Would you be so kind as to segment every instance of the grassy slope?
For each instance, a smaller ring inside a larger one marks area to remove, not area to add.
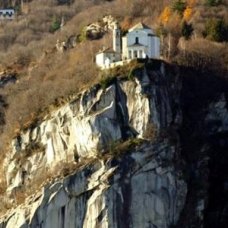
[[[124,15],[128,15],[132,17],[132,25],[137,20],[146,19],[150,24],[154,18],[148,16],[153,8],[158,16],[163,6],[162,0],[157,10],[152,3],[149,13],[147,7],[145,12],[139,11],[144,14],[143,17],[137,17],[139,13],[133,6],[132,3],[117,1],[108,2],[104,1],[95,2],[81,1],[77,1],[69,7],[64,5],[63,6],[53,5],[53,1],[38,0],[30,2],[28,14],[22,14],[14,22],[7,22],[0,27],[0,41],[7,40],[8,43],[0,42],[0,69],[7,69],[12,72],[16,71],[18,75],[18,83],[9,85],[1,90],[1,94],[5,99],[8,105],[5,114],[5,120],[6,124],[2,127],[2,133],[0,136],[1,143],[0,147],[1,151],[6,151],[6,145],[15,134],[15,131],[22,128],[34,119],[38,113],[44,110],[51,104],[56,103],[57,98],[62,97],[66,97],[87,87],[99,80],[97,70],[94,61],[94,55],[103,44],[107,42],[107,38],[95,41],[87,41],[77,45],[77,47],[64,53],[57,53],[54,49],[57,39],[64,40],[71,35],[75,35],[79,34],[84,26],[99,19],[104,15],[111,14],[122,20]],[[66,19],[66,24],[63,29],[51,34],[49,29],[54,16],[58,17],[63,14]],[[121,6],[125,4],[126,8]]]

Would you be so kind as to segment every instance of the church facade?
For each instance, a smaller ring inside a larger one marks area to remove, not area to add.
[[[154,31],[143,23],[139,23],[128,30],[128,32],[125,37],[121,37],[121,31],[116,23],[113,30],[113,48],[104,49],[97,53],[96,58],[96,63],[99,67],[104,68],[108,68],[115,63],[122,61],[134,59],[156,58],[156,59],[160,58],[160,38],[155,35]]]

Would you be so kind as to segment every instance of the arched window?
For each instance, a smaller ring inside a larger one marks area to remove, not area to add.
[[[137,36],[135,39],[135,43],[138,44],[139,42],[139,38]]]

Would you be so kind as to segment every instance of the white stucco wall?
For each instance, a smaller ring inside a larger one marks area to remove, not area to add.
[[[128,33],[127,36],[122,38],[122,42],[123,46],[122,48],[123,52],[123,59],[128,58],[130,58],[129,53],[129,51],[132,51],[132,53],[136,50],[138,51],[138,58],[142,56],[139,55],[140,50],[142,50],[143,51],[142,58],[146,58],[147,56],[150,58],[160,58],[160,38],[153,35],[153,31],[149,29],[140,29],[138,30],[134,30]],[[135,44],[136,41],[136,37],[138,37],[138,43],[143,45],[145,47],[139,46],[134,46],[132,47],[131,45]],[[134,58],[133,55],[132,56],[132,58]]]
[[[158,37],[153,37],[154,48],[152,50],[152,57],[156,58],[160,58],[160,38]]]
[[[150,34],[149,30],[137,30],[133,31],[127,34],[127,46],[133,45],[136,41],[136,37],[138,37],[138,41],[139,43],[144,45],[147,46],[148,44],[148,34]]]
[[[126,37],[122,37],[122,59],[125,60],[126,59],[128,55],[127,54],[127,37],[125,36]]]
[[[96,56],[96,64],[99,66],[103,66],[105,62],[103,61],[105,61],[104,54],[105,53],[98,53]]]
[[[101,52],[96,55],[96,64],[100,67],[104,67],[108,68],[110,64],[121,60],[121,54],[116,53],[112,52]]]
[[[13,9],[0,9],[0,19],[14,19],[15,15],[15,10]],[[10,16],[11,15],[13,16]]]
[[[113,30],[113,50],[119,53],[121,53],[121,33],[120,29],[117,28]]]

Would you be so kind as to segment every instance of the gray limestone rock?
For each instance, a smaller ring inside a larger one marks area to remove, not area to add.
[[[45,187],[42,191],[33,196],[25,203],[16,209],[7,214],[8,215],[0,220],[0,228],[13,227],[41,227],[45,228],[54,227],[80,228],[115,227],[130,227],[134,228],[143,227],[155,227],[164,228],[176,223],[184,204],[187,191],[187,186],[172,163],[165,163],[160,159],[160,154],[165,151],[170,154],[170,158],[173,158],[175,152],[167,142],[156,142],[152,144],[146,143],[137,149],[127,153],[120,159],[113,158],[106,161],[102,160],[97,160],[71,175],[50,185]]]

